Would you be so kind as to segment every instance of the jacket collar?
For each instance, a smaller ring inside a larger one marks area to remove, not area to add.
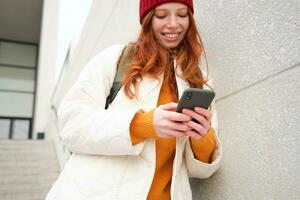
[[[164,74],[162,73],[158,79],[149,77],[143,77],[143,81],[140,82],[138,95],[139,100],[144,102],[148,102],[150,103],[148,105],[153,108],[154,106],[155,108],[158,100],[159,94],[163,81]],[[174,62],[176,81],[178,89],[178,97],[180,98],[184,90],[189,87],[189,83],[180,77],[179,76],[182,72],[180,68],[181,67],[175,67],[177,64],[175,59],[172,61]],[[152,97],[150,101],[152,102],[149,102],[149,96],[150,97]]]

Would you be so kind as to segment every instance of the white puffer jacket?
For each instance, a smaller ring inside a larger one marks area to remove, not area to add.
[[[115,45],[98,54],[82,71],[78,80],[63,100],[59,108],[58,113],[61,139],[68,149],[73,152],[60,175],[47,195],[46,200],[145,200],[151,185],[155,169],[155,141],[150,139],[138,144],[132,145],[129,129],[131,120],[137,111],[141,109],[148,111],[156,107],[159,94],[163,79],[163,75],[157,80],[145,77],[139,86],[139,99],[129,100],[121,89],[108,110],[104,109],[106,98],[110,91],[116,71],[116,64],[124,45]],[[173,200],[191,200],[192,196],[188,177],[206,178],[210,176],[219,168],[222,153],[220,143],[216,136],[217,148],[213,155],[213,162],[209,164],[198,161],[194,158],[188,137],[177,138],[176,145],[176,152],[173,165],[173,172],[171,190],[171,196]],[[188,88],[188,83],[180,78],[176,77],[179,95],[180,96],[185,88]],[[217,131],[217,122],[215,110],[211,126]]]

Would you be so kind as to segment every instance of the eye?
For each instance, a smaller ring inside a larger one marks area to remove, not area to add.
[[[161,19],[163,19],[167,16],[163,15],[155,15],[156,18]]]
[[[184,13],[186,14],[178,14],[179,17],[184,18],[188,16],[188,13]]]

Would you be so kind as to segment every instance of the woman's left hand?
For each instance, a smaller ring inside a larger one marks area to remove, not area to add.
[[[183,109],[182,113],[187,115],[193,118],[193,121],[186,122],[185,124],[191,128],[194,129],[186,132],[184,132],[192,138],[199,139],[205,136],[211,126],[210,123],[211,125],[212,112],[206,109],[199,107],[197,107],[193,110]]]

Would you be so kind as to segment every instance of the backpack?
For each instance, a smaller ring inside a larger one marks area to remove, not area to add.
[[[117,69],[116,74],[114,78],[113,84],[108,97],[106,99],[105,108],[106,110],[111,103],[112,103],[120,89],[121,89],[122,85],[121,83],[123,76],[127,70],[128,69],[128,65],[132,62],[132,59],[135,53],[135,49],[133,45],[134,44],[130,44],[124,47],[120,56],[117,63]]]

